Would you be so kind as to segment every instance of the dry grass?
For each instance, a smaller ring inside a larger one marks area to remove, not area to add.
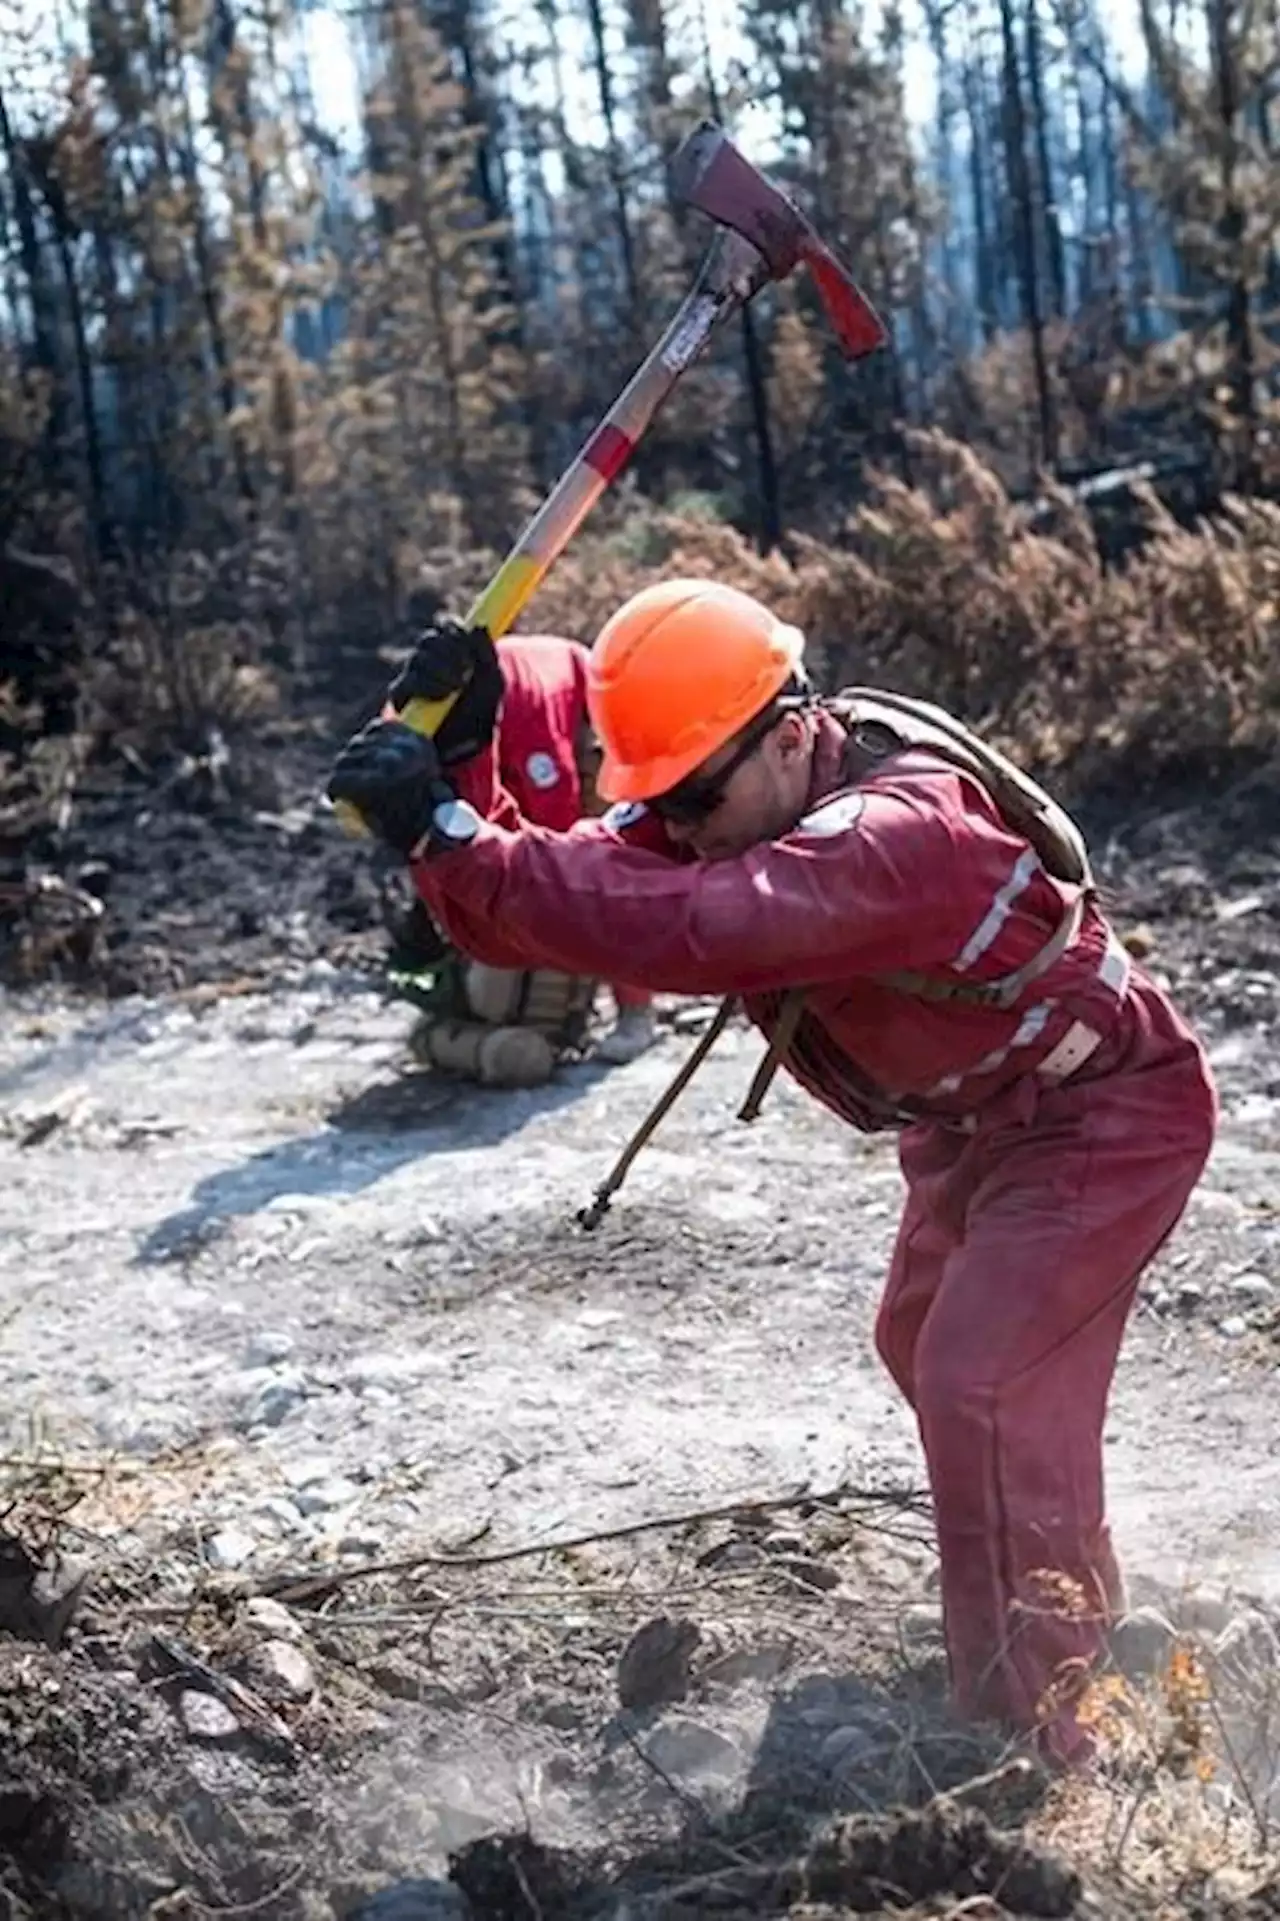
[[[873,501],[850,516],[836,545],[797,538],[791,560],[762,558],[731,528],[707,518],[675,517],[634,501],[625,519],[585,535],[547,580],[522,627],[591,637],[621,598],[656,576],[680,573],[727,579],[759,595],[809,633],[811,659],[825,685],[876,682],[928,696],[980,723],[1041,769],[1068,770],[1082,782],[1105,776],[1122,763],[1127,781],[1177,771],[1210,771],[1238,754],[1270,749],[1280,734],[1280,504],[1232,501],[1220,523],[1194,532],[1180,528],[1151,495],[1146,503],[1152,539],[1125,568],[1104,570],[1084,510],[1059,493],[1053,534],[1031,534],[994,473],[962,444],[932,434],[914,437],[922,483],[912,489],[882,474]],[[459,594],[472,577],[440,582]]]

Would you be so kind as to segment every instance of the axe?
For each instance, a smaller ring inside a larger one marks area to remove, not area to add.
[[[466,617],[467,626],[484,628],[495,641],[507,632],[607,487],[620,474],[645,431],[680,378],[726,324],[769,282],[785,280],[801,263],[809,268],[840,348],[850,361],[865,357],[887,342],[885,326],[845,268],[824,244],[797,205],[741,154],[718,124],[704,120],[686,138],[671,162],[671,189],[684,203],[708,216],[718,227],[690,290],[665,331],[531,520]],[[419,732],[433,736],[458,696],[435,701],[412,699],[398,716]],[[337,804],[343,823],[360,832],[360,819],[346,803]]]

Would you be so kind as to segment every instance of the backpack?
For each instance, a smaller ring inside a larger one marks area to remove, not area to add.
[[[1087,901],[1097,890],[1085,838],[1071,816],[1030,776],[963,723],[930,702],[897,693],[853,687],[822,703],[847,731],[845,773],[853,785],[901,753],[917,748],[926,750],[972,776],[984,787],[1010,830],[1030,844],[1047,873],[1072,891],[1071,903],[1050,940],[1024,966],[999,979],[978,983],[943,981],[905,970],[878,976],[881,983],[920,998],[1009,1007],[1033,981],[1052,967],[1078,936]]]

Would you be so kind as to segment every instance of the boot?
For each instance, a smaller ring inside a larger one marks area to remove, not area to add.
[[[612,1065],[622,1065],[633,1061],[655,1044],[658,1038],[658,1031],[652,1008],[646,1005],[619,1008],[614,1026],[598,1043],[595,1050],[596,1058]]]
[[[422,1055],[433,1065],[445,1073],[493,1087],[512,1089],[537,1087],[546,1084],[555,1072],[556,1054],[546,1035],[528,1027],[492,1026],[476,1022],[446,1021],[435,1024],[422,1034]]]

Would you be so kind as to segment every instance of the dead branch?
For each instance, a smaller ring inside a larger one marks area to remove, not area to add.
[[[294,1603],[319,1598],[353,1582],[375,1576],[408,1573],[424,1567],[479,1569],[636,1537],[646,1533],[668,1531],[748,1515],[762,1516],[806,1506],[831,1506],[850,1501],[872,1509],[889,1508],[899,1511],[928,1512],[925,1495],[917,1489],[871,1490],[844,1484],[820,1494],[803,1487],[786,1496],[744,1500],[686,1510],[645,1520],[475,1555],[419,1554],[312,1574],[283,1574],[269,1578],[254,1590],[258,1594]]]

